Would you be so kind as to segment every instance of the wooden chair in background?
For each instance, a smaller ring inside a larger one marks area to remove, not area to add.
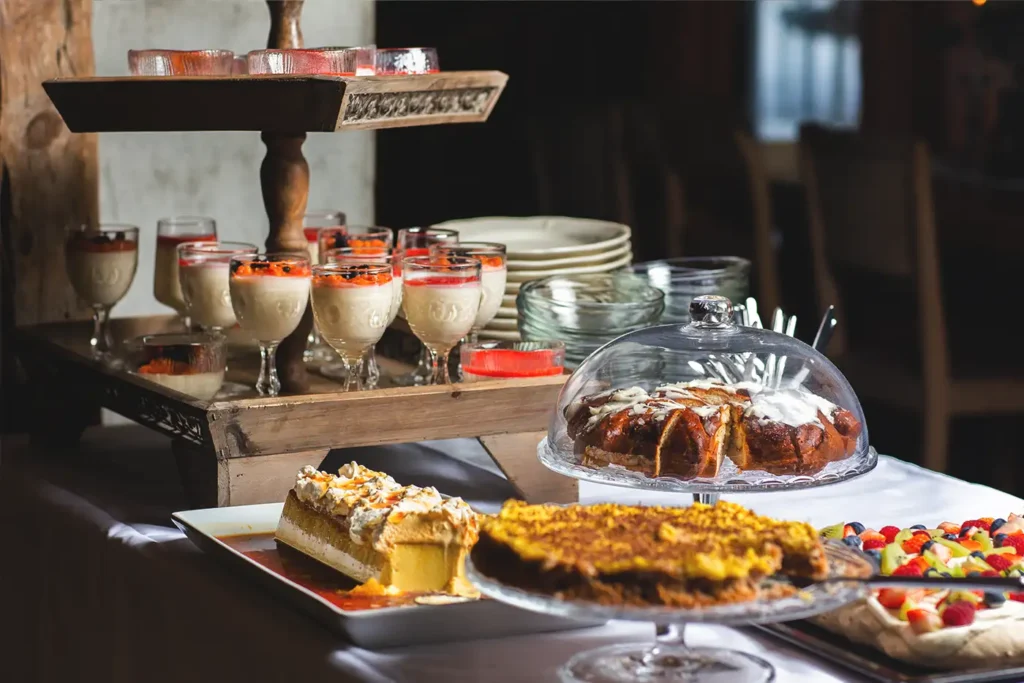
[[[907,139],[881,138],[829,130],[813,124],[801,128],[800,162],[807,197],[815,287],[820,308],[835,304],[840,323],[829,351],[861,396],[922,415],[923,426],[922,458],[925,466],[943,472],[948,468],[950,424],[952,417],[1024,413],[1024,380],[970,371],[951,357],[933,200],[929,149],[923,142]],[[859,308],[861,316],[850,315],[851,308]]]

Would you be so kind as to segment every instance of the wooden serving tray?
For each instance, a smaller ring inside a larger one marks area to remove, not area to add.
[[[92,358],[88,342],[91,323],[71,322],[35,326],[18,330],[18,353],[37,392],[35,414],[44,417],[32,431],[49,441],[75,442],[87,423],[76,416],[88,413],[88,408],[103,407],[172,437],[183,482],[196,506],[213,507],[282,501],[301,465],[319,465],[330,449],[476,436],[524,499],[531,502],[568,502],[577,500],[577,482],[549,471],[537,461],[536,447],[543,435],[565,376],[490,381],[444,386],[399,387],[347,393],[338,391],[338,384],[311,370],[309,394],[262,398],[253,393],[238,398],[203,401],[150,382],[143,377]],[[178,329],[175,315],[114,319],[111,328],[115,340]],[[230,344],[228,380],[253,386],[258,371],[254,346]],[[398,374],[410,368],[377,355],[383,374]]]
[[[48,80],[43,87],[72,132],[177,131],[257,131],[279,133],[326,132],[486,121],[507,82],[507,75],[497,71],[459,71],[424,75],[359,77],[263,75],[148,77],[102,77]]]

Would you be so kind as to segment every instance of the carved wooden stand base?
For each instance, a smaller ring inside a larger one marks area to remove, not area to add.
[[[199,508],[245,505],[282,501],[293,484],[297,471],[304,465],[318,466],[327,455],[328,449],[218,459],[201,447],[181,439],[174,439],[172,446],[184,490],[191,506]],[[536,447],[545,432],[525,432],[479,437],[479,441],[516,490],[518,497],[531,503],[553,502],[569,503],[578,501],[578,482],[548,470],[537,460]]]

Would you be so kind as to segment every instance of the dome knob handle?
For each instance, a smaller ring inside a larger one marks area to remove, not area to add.
[[[689,306],[690,317],[695,326],[705,328],[717,328],[728,327],[734,325],[732,303],[729,298],[716,295],[702,295],[693,299]]]

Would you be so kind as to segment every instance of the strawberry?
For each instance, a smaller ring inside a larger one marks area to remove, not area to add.
[[[1020,556],[1024,555],[1024,535],[1011,534],[1002,539],[1001,547],[1014,547],[1016,555]]]
[[[863,550],[870,550],[875,549],[879,550],[883,548],[887,545],[886,541],[883,539],[868,539],[863,542]]]
[[[973,623],[975,616],[975,609],[973,605],[968,602],[963,601],[950,604],[943,612],[941,617],[944,625],[948,627],[968,626]]]
[[[989,555],[985,558],[986,562],[995,570],[999,572],[1007,570],[1013,566],[1013,562],[1000,554],[994,553]]]
[[[993,570],[987,570],[980,573],[980,577],[1000,577],[1001,575],[999,571]]]
[[[899,567],[898,567],[892,572],[892,576],[923,576],[923,569],[917,565],[912,563],[908,563]]]
[[[971,527],[982,529],[988,532],[991,526],[991,520],[987,521],[983,519],[974,519],[972,520],[967,520],[961,524],[961,531]]]
[[[963,538],[958,540],[959,545],[970,552],[979,551],[981,550],[981,544],[978,542],[967,538]]]
[[[909,539],[903,542],[902,547],[903,551],[908,554],[919,554],[924,543],[931,539],[927,533],[923,535],[916,534]]]
[[[904,603],[907,598],[907,592],[900,589],[884,588],[879,591],[877,598],[879,603],[884,607],[888,609],[899,609]]]
[[[944,619],[934,612],[923,609],[914,609],[907,612],[907,619],[911,628],[915,633],[920,634],[939,630],[943,627]]]
[[[853,526],[849,524],[846,524],[843,529],[843,536],[844,538],[848,536],[857,535],[857,534]]]
[[[987,523],[989,526],[987,530],[991,530],[991,525],[995,520],[995,518],[987,517],[982,517],[984,518],[979,518],[979,522],[980,521]]]
[[[1008,599],[1019,602],[1024,602],[1024,592],[1011,592],[1006,594]]]
[[[900,532],[899,528],[895,526],[890,525],[882,527],[879,531],[884,537],[887,543],[892,543],[894,540],[896,535]]]

